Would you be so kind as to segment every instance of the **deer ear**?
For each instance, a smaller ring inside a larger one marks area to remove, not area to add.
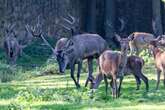
[[[162,35],[161,35],[157,37],[156,40],[157,41],[159,41],[162,37]]]
[[[115,33],[115,36],[118,42],[119,41],[120,42],[121,41],[121,37],[119,35]]]

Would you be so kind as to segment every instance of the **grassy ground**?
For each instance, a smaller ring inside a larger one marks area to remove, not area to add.
[[[43,51],[38,51],[36,47],[25,51],[26,56],[24,56],[18,60],[16,67],[12,67],[6,64],[3,52],[1,52],[0,57],[0,71],[1,69],[0,76],[2,81],[12,80],[9,82],[0,82],[0,110],[99,110],[97,109],[104,110],[115,110],[113,109],[122,110],[151,110],[155,109],[164,110],[165,108],[165,89],[161,80],[160,88],[157,92],[155,89],[156,82],[155,79],[156,77],[154,65],[152,61],[146,64],[144,70],[145,75],[149,78],[149,84],[150,88],[148,93],[145,92],[145,87],[143,81],[140,90],[136,91],[136,85],[134,77],[130,75],[125,77],[122,88],[122,96],[118,99],[112,99],[111,94],[109,89],[109,95],[105,97],[104,84],[103,80],[98,90],[94,93],[94,97],[90,99],[90,90],[84,87],[85,80],[87,75],[84,71],[81,75],[81,89],[76,89],[74,84],[69,75],[69,71],[67,71],[65,75],[61,75],[57,74],[57,66],[53,60],[48,60],[50,51],[46,49]],[[149,58],[145,58],[146,62]],[[48,73],[50,75],[44,75]],[[42,54],[47,53],[49,54]],[[43,57],[36,57],[41,56]]]

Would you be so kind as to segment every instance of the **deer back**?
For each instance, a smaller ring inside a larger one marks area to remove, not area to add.
[[[99,64],[101,72],[102,73],[107,75],[108,76],[112,75],[114,73],[118,74],[117,73],[119,65],[121,62],[121,57],[120,53],[109,50],[105,50],[107,51],[103,52],[99,58]]]
[[[148,47],[148,46],[150,42],[150,41],[154,39],[154,35],[149,33],[139,32],[135,32],[132,34],[130,35],[134,35],[131,37],[133,37],[131,41],[130,42],[130,46],[133,45],[134,45],[138,48]]]

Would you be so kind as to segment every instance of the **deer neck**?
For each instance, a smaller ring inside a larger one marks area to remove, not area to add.
[[[121,51],[121,60],[119,66],[119,71],[122,77],[123,75],[124,77],[124,69],[126,65],[127,61],[127,50],[125,51]]]
[[[124,64],[126,59],[127,59],[127,50],[125,51],[121,51],[121,64]]]

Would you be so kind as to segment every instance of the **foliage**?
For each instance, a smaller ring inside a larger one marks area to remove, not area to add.
[[[18,61],[16,66],[10,66],[6,64],[6,60],[4,58],[4,54],[2,50],[0,57],[0,62],[1,76],[6,81],[12,80],[6,83],[0,83],[0,110],[45,110],[45,109],[52,110],[70,110],[74,109],[76,110],[83,109],[81,110],[88,109],[138,109],[136,110],[149,108],[153,109],[157,109],[157,105],[159,105],[159,109],[163,109],[165,100],[164,94],[165,94],[163,87],[161,86],[159,91],[156,91],[155,88],[156,81],[155,80],[155,71],[152,58],[148,56],[147,52],[143,51],[140,55],[144,58],[146,64],[143,70],[144,74],[149,78],[150,90],[146,94],[144,84],[142,81],[142,85],[139,91],[135,91],[136,85],[135,80],[133,76],[125,76],[124,81],[122,88],[122,93],[120,98],[115,100],[111,97],[111,93],[110,89],[107,97],[105,94],[105,88],[103,82],[91,97],[91,90],[83,86],[87,77],[87,62],[84,62],[86,66],[83,65],[84,70],[81,75],[81,89],[76,89],[74,84],[70,76],[69,71],[66,71],[66,75],[59,75],[58,70],[57,64],[55,60],[51,58],[51,53],[48,48],[39,44],[34,44],[28,48],[24,51],[29,57],[22,56]],[[97,64],[95,60],[94,66],[95,77],[97,73]],[[41,51],[43,48],[47,48],[45,50]],[[6,80],[5,79],[5,74],[7,76]]]

